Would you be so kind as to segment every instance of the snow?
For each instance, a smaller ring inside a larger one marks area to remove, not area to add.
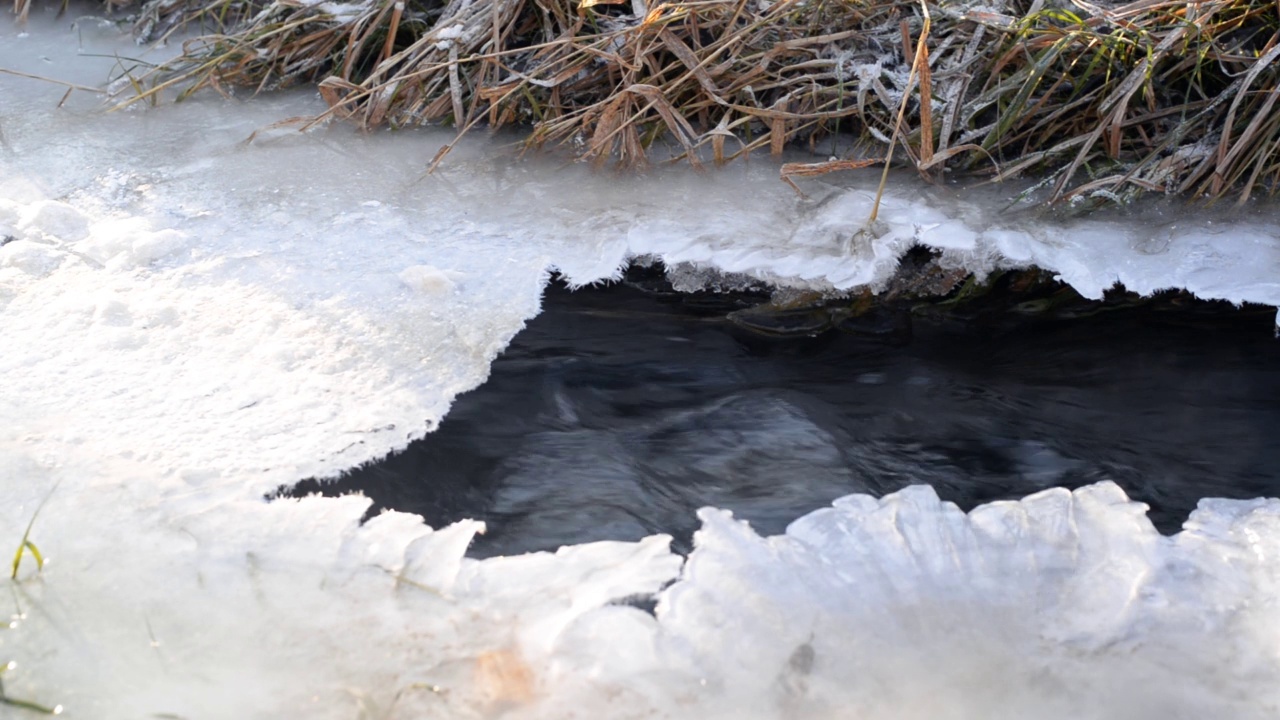
[[[335,21],[342,22],[349,22],[360,17],[369,11],[370,5],[363,3],[347,3],[321,2],[314,5],[319,10],[332,16]]]
[[[0,224],[13,239],[0,247],[0,541],[16,545],[43,500],[30,537],[50,561],[38,575],[28,557],[11,589],[13,626],[0,636],[7,694],[65,707],[67,716],[110,720],[168,713],[184,717],[672,717],[1055,718],[1274,717],[1280,709],[1280,501],[1205,501],[1180,535],[1162,538],[1117,487],[1105,484],[984,506],[966,515],[921,487],[878,499],[856,494],[795,521],[784,536],[763,538],[722,511],[707,509],[689,561],[669,553],[665,536],[478,561],[462,556],[480,522],[430,529],[417,517],[392,512],[359,524],[370,501],[357,497],[264,501],[263,494],[310,476],[331,476],[430,433],[457,394],[483,383],[491,360],[536,312],[551,267],[584,284],[615,276],[629,256],[645,254],[801,287],[840,289],[883,281],[910,244],[923,241],[978,269],[1036,261],[1092,296],[1119,280],[1138,292],[1179,285],[1207,297],[1280,303],[1275,225],[1180,213],[1151,218],[1099,217],[1062,225],[1000,210],[977,195],[895,181],[882,212],[883,233],[855,234],[869,209],[874,177],[804,185],[815,199],[798,199],[766,161],[706,175],[665,168],[639,178],[610,177],[547,160],[514,161],[499,140],[462,143],[434,176],[422,170],[449,133],[429,131],[360,135],[343,126],[245,141],[254,130],[322,107],[311,93],[275,95],[240,104],[214,97],[105,114],[97,97],[78,91],[59,109],[63,87],[0,74]],[[0,67],[103,86],[128,38],[102,30],[77,42],[47,7],[23,30],[0,26]],[[617,601],[659,592],[656,617]]]
[[[363,2],[331,2],[327,0],[295,0],[299,5],[316,8],[320,11],[333,16],[334,21],[346,22],[356,19],[370,10],[370,4]]]

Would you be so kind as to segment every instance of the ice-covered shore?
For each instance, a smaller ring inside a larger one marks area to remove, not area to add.
[[[873,241],[849,241],[869,207],[873,178],[814,190],[815,202],[797,199],[767,162],[706,176],[673,169],[622,179],[540,161],[512,162],[508,150],[482,141],[457,149],[438,175],[420,171],[446,135],[356,135],[346,128],[245,137],[278,119],[319,109],[306,93],[235,103],[216,98],[105,115],[96,98],[79,92],[61,109],[62,87],[0,74],[0,468],[0,541],[14,544],[46,495],[31,536],[51,562],[38,576],[28,559],[11,591],[13,623],[0,637],[6,693],[64,707],[70,717],[508,717],[1265,718],[1280,713],[1280,501],[1207,501],[1180,535],[1162,538],[1114,485],[987,505],[965,515],[920,487],[877,500],[856,495],[797,520],[783,537],[762,538],[717,510],[705,510],[696,549],[687,562],[667,551],[665,538],[569,547],[558,553],[475,561],[462,556],[476,522],[430,530],[417,517],[391,513],[359,525],[368,501],[356,497],[263,502],[264,492],[311,475],[333,475],[428,433],[457,394],[484,382],[489,362],[535,312],[551,267],[582,284],[610,277],[635,253],[798,284],[842,289],[883,279],[909,245],[920,241],[976,268],[1036,262],[1092,296],[1119,280],[1136,292],[1178,285],[1210,298],[1280,304],[1276,226],[1183,214],[1080,220],[1069,227],[1033,221],[950,190],[896,185],[882,214],[889,229]],[[124,39],[107,25],[36,18],[29,28],[0,27],[0,67],[92,86],[106,81]],[[659,591],[656,617],[616,601]]]

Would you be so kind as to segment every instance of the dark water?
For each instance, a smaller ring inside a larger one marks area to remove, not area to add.
[[[1150,515],[1161,531],[1175,532],[1201,496],[1247,498],[1280,494],[1280,343],[1272,338],[1272,312],[1169,313],[1146,309],[1116,311],[1083,320],[988,325],[917,319],[909,344],[834,332],[815,340],[772,342],[737,331],[705,300],[647,293],[627,285],[571,293],[559,286],[548,289],[545,308],[496,363],[486,385],[460,398],[437,432],[397,455],[322,487],[308,480],[290,494],[363,492],[383,506],[421,514],[433,526],[468,517],[486,520],[490,529],[471,549],[474,556],[514,553],[601,539],[634,539],[657,532],[673,533],[677,549],[686,549],[697,525],[694,510],[709,505],[731,509],[764,534],[779,533],[794,519],[850,492],[885,493],[922,482],[963,506],[1111,479],[1152,508]]]

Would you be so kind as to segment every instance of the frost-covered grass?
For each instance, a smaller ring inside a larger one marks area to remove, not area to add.
[[[368,0],[348,3],[307,0],[149,0],[132,8],[140,41],[160,40],[179,27],[199,31],[181,58],[149,73],[132,99],[241,86],[257,90],[315,82],[330,107],[323,117],[344,117],[365,127],[450,123],[464,131],[480,124],[526,126],[530,145],[567,144],[585,159],[643,164],[657,141],[695,164],[709,158],[718,163],[766,149],[776,155],[789,143],[810,143],[847,133],[842,164],[804,168],[808,173],[849,168],[848,161],[885,156],[887,146],[899,141],[898,159],[934,179],[950,169],[1010,177],[1030,172],[1051,179],[1051,200],[1087,195],[1116,199],[1148,190],[1213,198],[1275,192],[1280,176],[1280,113],[1275,106],[1280,79],[1280,16],[1265,0],[1090,2],[995,0],[989,3],[853,0]],[[21,17],[32,0],[15,0]]]

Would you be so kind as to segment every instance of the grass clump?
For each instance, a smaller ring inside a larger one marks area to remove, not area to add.
[[[138,9],[137,31],[142,40],[159,39],[176,28],[201,27],[206,33],[186,43],[182,58],[148,73],[138,99],[179,87],[182,96],[203,88],[271,88],[315,82],[329,107],[323,118],[343,118],[366,128],[450,122],[462,132],[478,124],[527,126],[531,146],[566,145],[587,161],[642,165],[660,140],[690,162],[726,162],[759,150],[779,154],[788,143],[817,143],[831,137],[851,137],[840,165],[801,168],[808,175],[887,155],[934,179],[946,171],[982,173],[1001,179],[1030,173],[1049,179],[1050,201],[1097,196],[1118,199],[1149,191],[1212,198],[1276,192],[1280,185],[1280,110],[1280,11],[1272,0],[1140,0],[1124,3],[1051,0],[1001,0],[988,4],[901,0],[510,0],[149,0]]]

